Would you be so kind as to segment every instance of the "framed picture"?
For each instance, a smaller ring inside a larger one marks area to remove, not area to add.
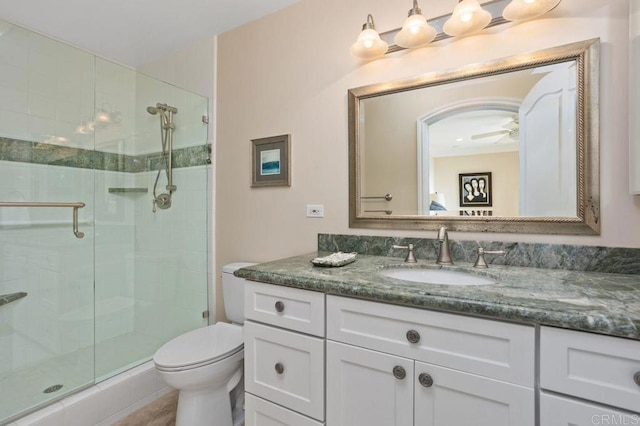
[[[459,174],[460,207],[492,207],[492,176],[491,172],[484,172],[482,173],[473,173]]]
[[[290,186],[290,145],[291,135],[282,135],[251,140],[252,152],[252,182],[251,187],[282,186]]]

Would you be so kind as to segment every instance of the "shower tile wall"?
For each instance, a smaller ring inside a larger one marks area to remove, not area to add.
[[[94,113],[94,56],[87,53],[15,26],[3,25],[7,29],[0,38],[0,110],[0,127],[3,136],[17,139],[93,149],[93,135],[75,133],[79,122],[91,119]]]
[[[140,197],[136,203],[135,255],[136,263],[135,294],[140,305],[136,312],[136,326],[138,331],[155,337],[162,341],[191,329],[198,325],[205,325],[204,320],[198,315],[206,309],[207,288],[201,284],[207,281],[207,263],[206,229],[203,225],[206,221],[206,166],[174,169],[174,181],[178,186],[178,190],[173,195],[173,206],[167,210],[160,210],[153,214],[149,197]],[[137,177],[143,186],[152,187],[156,172],[140,173]]]

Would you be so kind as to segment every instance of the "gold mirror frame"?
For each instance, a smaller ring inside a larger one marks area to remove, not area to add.
[[[348,90],[349,150],[349,227],[357,228],[435,230],[444,225],[451,231],[478,232],[501,232],[547,234],[600,234],[599,138],[599,57],[600,39],[592,39],[531,53],[518,55],[485,63],[470,65],[453,71],[430,73],[414,78],[360,87]],[[559,217],[429,216],[410,215],[380,216],[361,212],[360,178],[361,174],[359,137],[360,131],[360,100],[433,86],[506,73],[539,66],[564,62],[575,59],[577,72],[577,115],[576,119],[577,173],[577,217]]]

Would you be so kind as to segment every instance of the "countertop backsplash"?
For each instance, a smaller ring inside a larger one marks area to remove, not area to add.
[[[496,255],[487,255],[486,259],[488,264],[592,272],[615,273],[640,275],[640,249],[590,246],[566,245],[488,241],[483,241],[479,244],[486,250],[503,250],[506,254]],[[406,256],[406,250],[392,249],[392,245],[406,245],[410,243],[414,245],[414,253],[418,259],[437,259],[438,239],[348,235],[336,234],[318,234],[318,251],[338,252],[356,252],[360,254],[379,256],[402,257]],[[479,243],[475,241],[455,240],[449,239],[453,261],[473,263],[476,259]]]

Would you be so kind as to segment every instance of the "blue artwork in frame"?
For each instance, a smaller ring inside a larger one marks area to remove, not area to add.
[[[279,186],[290,186],[290,145],[291,135],[281,135],[251,140],[252,148],[252,187]]]

